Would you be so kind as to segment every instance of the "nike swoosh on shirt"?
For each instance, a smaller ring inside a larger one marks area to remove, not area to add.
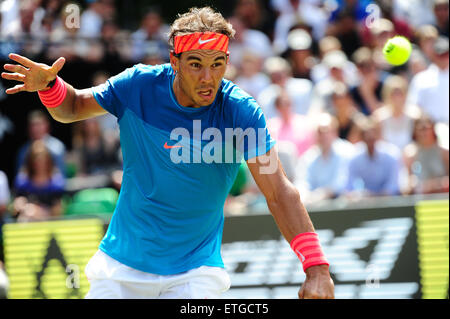
[[[198,41],[198,42],[200,45],[216,40],[216,38],[214,38],[203,40],[200,38]]]
[[[172,145],[174,146],[167,145],[167,142],[165,142],[164,147],[165,149],[169,149],[182,147],[182,145]]]

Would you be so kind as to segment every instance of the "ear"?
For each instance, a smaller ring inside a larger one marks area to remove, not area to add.
[[[174,51],[172,49],[170,52],[170,61],[172,68],[174,72],[178,72],[179,68],[179,58],[174,55]]]

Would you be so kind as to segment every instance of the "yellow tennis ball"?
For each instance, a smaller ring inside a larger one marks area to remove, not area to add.
[[[395,66],[401,65],[407,62],[410,56],[412,48],[410,41],[406,38],[402,36],[396,36],[391,38],[386,42],[384,46],[383,51],[384,56],[388,63]]]

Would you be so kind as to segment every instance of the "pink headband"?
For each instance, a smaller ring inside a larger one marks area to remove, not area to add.
[[[188,35],[175,36],[174,41],[174,48],[175,54],[193,50],[217,50],[228,54],[228,46],[229,40],[228,36],[220,33],[208,32],[195,32],[197,33],[186,34]]]

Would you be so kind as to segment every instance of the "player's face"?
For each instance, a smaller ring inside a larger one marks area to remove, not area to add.
[[[184,106],[193,107],[197,107],[206,106],[212,104],[214,100],[226,70],[227,60],[227,55],[221,51],[213,50],[195,50],[182,53],[179,59],[171,55],[171,63],[173,68],[177,73],[174,83],[174,92],[179,103]]]

